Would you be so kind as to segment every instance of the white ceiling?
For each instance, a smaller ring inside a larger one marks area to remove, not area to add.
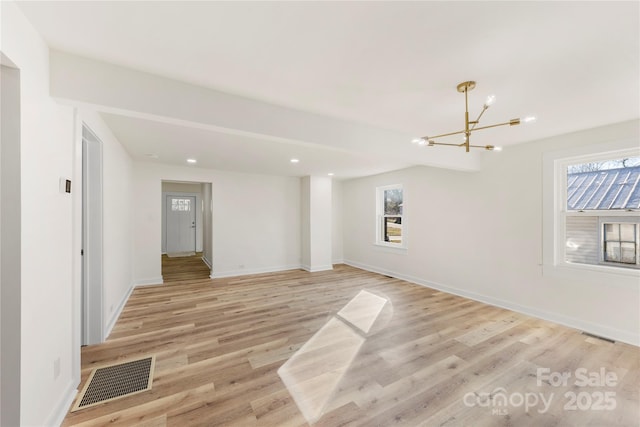
[[[482,131],[473,135],[473,143],[509,145],[640,117],[640,31],[638,2],[152,2],[49,2],[20,2],[21,9],[52,48],[264,102],[416,136],[459,130],[463,127],[464,97],[454,89],[460,81],[476,80],[478,85],[470,95],[470,115],[477,115],[487,94],[495,94],[498,102],[482,117],[485,125],[531,114],[539,118],[534,125]],[[424,150],[459,150],[446,147],[416,149],[410,161],[368,153],[366,141],[345,151],[321,144],[296,144],[218,133],[213,131],[104,113],[105,121],[135,158],[154,162],[146,154],[157,153],[161,162],[184,164],[186,156],[199,156],[199,165],[224,169],[293,175],[333,172],[344,177],[363,175],[423,163]],[[296,170],[282,161],[295,155],[304,158]]]

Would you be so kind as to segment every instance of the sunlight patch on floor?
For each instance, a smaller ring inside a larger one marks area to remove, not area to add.
[[[317,422],[323,414],[324,409],[332,398],[341,380],[351,365],[365,341],[367,335],[378,318],[388,300],[365,290],[362,290],[333,317],[283,365],[279,368],[278,373],[303,415],[310,424]]]

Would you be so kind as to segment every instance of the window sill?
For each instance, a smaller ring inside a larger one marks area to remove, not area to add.
[[[407,247],[405,246],[401,246],[393,244],[388,244],[379,242],[375,242],[373,245],[378,249],[386,252],[397,253],[406,253],[407,251]]]
[[[563,263],[558,265],[546,264],[543,265],[543,276],[552,278],[573,279],[589,282],[596,282],[608,285],[618,285],[635,288],[640,287],[640,270],[632,268],[625,268],[602,265],[572,264],[568,263]]]

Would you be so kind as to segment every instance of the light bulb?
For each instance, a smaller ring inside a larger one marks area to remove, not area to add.
[[[528,116],[523,119],[522,120],[523,123],[532,123],[536,121],[538,119],[534,116]]]
[[[486,98],[485,106],[490,106],[495,103],[496,98],[494,94],[490,95]]]
[[[427,144],[427,142],[425,138],[414,138],[412,141],[412,143],[417,144],[421,146],[423,146]]]

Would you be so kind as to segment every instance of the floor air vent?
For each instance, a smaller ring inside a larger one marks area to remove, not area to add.
[[[586,332],[582,332],[582,334],[587,336],[601,340],[607,342],[615,344],[615,340],[604,337]]]
[[[83,409],[102,403],[150,390],[152,385],[155,360],[155,356],[151,356],[144,358],[94,369],[91,373],[85,386],[77,399],[75,404],[71,411],[72,412]]]

